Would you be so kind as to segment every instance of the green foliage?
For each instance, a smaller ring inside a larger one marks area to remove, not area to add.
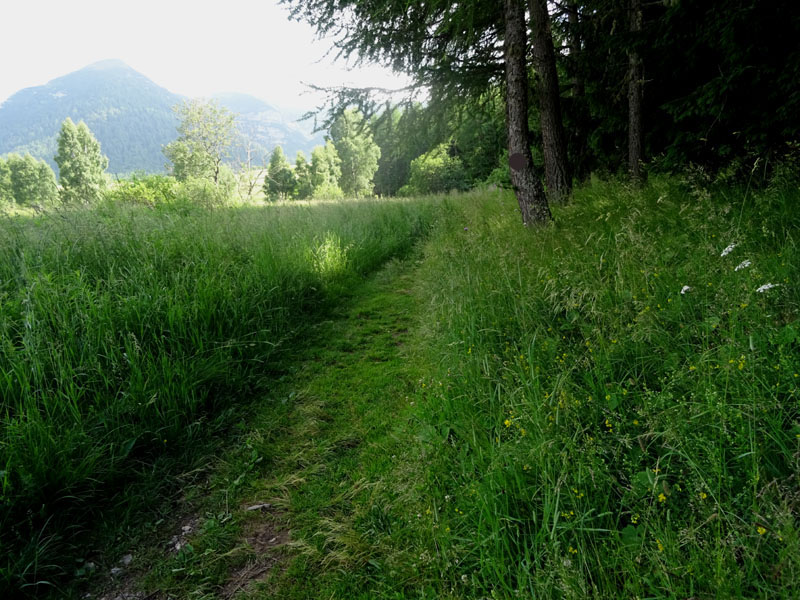
[[[171,162],[171,172],[180,181],[206,178],[218,184],[223,160],[227,158],[231,147],[237,134],[234,114],[213,101],[190,100],[174,107],[174,111],[180,120],[178,127],[178,138],[164,147],[164,154]]]
[[[419,503],[398,514],[399,521],[421,521],[414,540],[431,533],[429,577],[442,581],[435,598],[457,588],[459,597],[515,598],[517,589],[534,598],[655,597],[795,598],[800,590],[800,538],[792,505],[796,488],[800,346],[796,341],[800,316],[798,231],[798,188],[773,189],[755,194],[742,188],[688,188],[677,181],[655,178],[639,193],[618,184],[597,182],[576,191],[572,207],[555,211],[556,225],[531,236],[517,234],[515,202],[508,195],[474,196],[459,203],[427,245],[420,283],[427,312],[421,318],[429,347],[430,377],[422,380],[409,421],[421,441],[417,455],[424,465],[414,477]]]
[[[508,153],[507,151],[501,156],[500,163],[495,169],[494,168],[484,182],[485,184],[495,186],[506,189],[510,189],[512,185],[510,175],[510,169],[508,161]]]
[[[14,197],[11,179],[11,172],[7,161],[0,157],[0,205],[6,205],[14,202]]]
[[[104,196],[108,201],[136,204],[142,204],[153,207],[159,205],[174,203],[177,198],[178,184],[175,178],[162,175],[135,174],[129,178],[118,180],[107,189]]]
[[[373,178],[378,168],[378,162],[381,152],[365,122],[363,117],[357,110],[348,109],[337,117],[330,129],[330,137],[334,144],[341,162],[341,175],[338,182],[342,190],[346,196],[358,197],[372,194],[373,186]]]
[[[194,204],[208,208],[223,206],[231,201],[234,197],[237,187],[236,177],[231,169],[224,164],[220,166],[216,184],[206,178],[189,177],[177,186],[176,199],[179,204],[186,205]]]
[[[328,140],[324,146],[317,146],[312,150],[311,165],[311,179],[313,187],[312,197],[316,199],[335,199],[342,198],[344,194],[338,183],[341,176],[341,162],[336,148],[332,141]]]
[[[277,145],[272,154],[268,166],[263,188],[265,196],[270,200],[285,199],[291,197],[295,189],[297,182],[296,176],[281,147]]]
[[[81,120],[76,126],[69,117],[62,124],[57,143],[58,151],[54,159],[59,168],[60,197],[65,203],[82,204],[92,203],[101,199],[106,185],[105,169],[108,165],[108,158],[102,154],[99,142],[94,137],[86,124]]]
[[[264,373],[275,364],[276,354],[301,326],[325,318],[326,310],[350,285],[391,257],[405,254],[431,221],[435,207],[432,203],[376,202],[205,210],[193,198],[176,209],[107,202],[92,209],[69,209],[52,216],[0,221],[0,275],[3,309],[0,313],[0,466],[0,542],[4,550],[0,566],[0,589],[5,598],[19,595],[21,585],[47,581],[52,585],[73,575],[77,559],[86,555],[73,536],[97,517],[85,508],[107,499],[120,503],[127,483],[178,448],[188,448],[225,422],[225,412],[242,399],[244,390],[264,390]],[[198,180],[213,190],[220,189],[207,180]]]
[[[423,154],[441,141],[442,130],[447,124],[445,119],[440,119],[438,114],[428,107],[424,107],[419,104],[412,104],[407,106],[394,108],[387,106],[385,110],[371,120],[370,125],[374,140],[381,150],[381,155],[378,162],[378,168],[374,177],[376,194],[395,196],[401,187],[408,183],[411,161]]]
[[[453,190],[466,190],[469,186],[469,179],[463,164],[458,156],[452,155],[453,146],[449,143],[443,143],[411,162],[409,183],[400,190],[400,195],[416,195],[447,192]]]
[[[315,188],[326,184],[333,185],[337,185],[341,175],[341,162],[336,148],[332,141],[328,140],[324,146],[317,146],[312,151],[311,169],[312,173],[312,183]]]
[[[14,203],[21,205],[35,207],[43,207],[54,204],[58,199],[58,191],[53,171],[45,162],[34,158],[29,154],[22,156],[12,154],[0,160],[0,203]]]
[[[295,168],[296,186],[294,192],[294,196],[299,199],[307,199],[311,197],[313,193],[313,186],[311,165],[307,160],[303,151],[298,151],[296,157]]]

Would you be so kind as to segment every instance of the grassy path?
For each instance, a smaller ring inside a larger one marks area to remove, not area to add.
[[[309,328],[290,356],[284,356],[272,394],[254,407],[233,448],[222,454],[207,485],[186,490],[187,502],[197,508],[171,527],[176,531],[165,552],[163,543],[134,554],[129,590],[139,589],[153,598],[261,598],[372,597],[379,562],[402,546],[402,527],[393,537],[393,491],[382,484],[390,473],[393,485],[408,478],[396,470],[407,461],[398,460],[410,445],[395,433],[413,399],[420,377],[411,345],[416,305],[412,291],[414,261],[392,262],[352,292],[351,297],[334,310],[329,319]],[[403,586],[402,574],[392,572],[392,580]],[[123,597],[119,589],[99,597]]]

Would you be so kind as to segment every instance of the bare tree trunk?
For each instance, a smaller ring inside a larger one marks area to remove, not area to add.
[[[522,0],[505,0],[505,35],[504,40],[505,70],[507,89],[506,110],[510,172],[512,184],[517,197],[524,225],[545,223],[550,220],[551,216],[546,197],[538,177],[534,171],[529,142],[528,113],[528,84],[526,58],[526,33],[524,7]]]
[[[561,112],[560,93],[547,0],[529,0],[534,61],[539,83],[538,90],[540,119],[542,132],[546,182],[548,195],[551,201],[562,202],[567,200],[571,192],[571,185],[566,144]]]
[[[629,126],[628,137],[628,170],[631,180],[635,183],[641,183],[642,175],[640,167],[643,159],[643,139],[642,110],[643,66],[641,58],[636,50],[631,50],[629,54],[628,87]],[[642,15],[641,0],[630,0],[630,30],[632,37],[637,35],[642,29]]]

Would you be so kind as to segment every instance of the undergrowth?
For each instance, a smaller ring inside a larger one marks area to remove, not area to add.
[[[800,538],[798,534],[800,430],[800,311],[798,234],[800,194],[796,186],[763,190],[690,188],[673,179],[654,178],[640,191],[612,182],[594,182],[576,191],[573,204],[556,212],[556,225],[523,232],[511,197],[474,197],[448,216],[427,244],[419,286],[428,307],[421,325],[434,369],[419,386],[415,417],[421,432],[418,456],[425,456],[419,484],[408,496],[430,535],[431,552],[426,555],[431,579],[442,582],[438,593],[467,598],[616,598],[733,597],[794,598],[800,595]]]

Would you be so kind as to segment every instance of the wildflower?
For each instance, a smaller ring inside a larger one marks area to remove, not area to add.
[[[759,535],[763,535],[765,534],[767,530],[762,526],[758,526],[757,529],[757,531]]]
[[[663,552],[664,548],[664,547],[660,539],[656,539],[657,544],[659,552]]]
[[[658,495],[658,500],[660,503],[664,503],[666,500],[667,499],[664,493],[663,492]]]
[[[696,366],[692,365],[690,365],[689,370],[692,371],[696,370]]]
[[[707,497],[707,493],[701,491],[699,494],[699,496],[701,500],[705,500]]]
[[[681,292],[680,290],[681,295],[684,295],[692,289],[690,286],[686,285],[682,287]]]
[[[504,424],[507,428],[511,425],[511,421],[508,419],[507,418],[504,422]]]
[[[633,425],[639,426],[637,425],[639,425],[639,421],[636,419],[633,420]]]
[[[578,550],[573,548],[572,546],[569,546],[569,550],[568,548],[569,553],[573,554],[577,554],[578,552]]]
[[[639,520],[640,516],[638,513],[631,518],[631,521],[633,524],[637,524]]]
[[[759,287],[756,291],[758,293],[762,293],[768,290],[779,286],[780,284],[767,283]]]
[[[735,271],[738,271],[744,269],[748,267],[752,264],[750,260],[743,260],[736,268],[735,266]]]
[[[737,245],[735,242],[727,246],[722,252],[720,256],[723,257],[727,256]]]

